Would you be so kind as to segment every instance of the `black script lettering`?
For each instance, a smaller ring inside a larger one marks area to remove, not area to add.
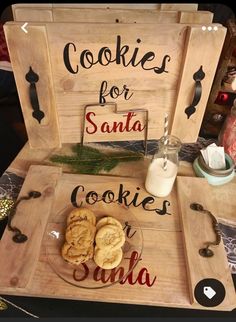
[[[156,210],[157,213],[161,215],[165,215],[166,214],[171,215],[171,214],[167,212],[167,206],[170,206],[170,202],[168,200],[164,200],[163,203],[163,208],[160,210]]]
[[[76,68],[75,71],[72,67],[70,63],[69,54],[69,47],[72,46],[74,50],[74,52],[76,52],[76,48],[74,44],[75,43],[67,43],[65,47],[64,46],[63,57],[64,63],[69,72],[73,74],[77,74],[79,70],[78,64],[77,66],[76,64]]]
[[[134,231],[130,236],[130,234],[132,227],[128,222],[125,222],[125,228],[124,226],[123,230],[126,231],[126,236],[129,238],[131,238],[135,235],[136,231]]]
[[[89,274],[89,270],[88,266],[84,263],[83,263],[81,264],[80,264],[79,268],[74,270],[73,273],[73,277],[75,281],[82,281],[86,279]],[[80,269],[83,267],[83,270]]]
[[[106,101],[105,97],[109,96],[114,99],[116,99],[124,93],[124,96],[125,100],[129,100],[132,96],[133,94],[132,92],[129,96],[129,90],[126,85],[123,85],[123,89],[119,90],[120,89],[116,86],[112,86],[110,90],[107,92],[106,93],[108,84],[107,81],[103,81],[101,84],[100,90],[99,93],[99,103],[102,104],[106,103]]]
[[[112,86],[110,92],[110,96],[114,99],[116,99],[123,94],[124,90],[124,89],[120,92],[118,87],[116,86]]]
[[[127,190],[123,191],[123,184],[120,184],[118,195],[118,197],[117,201],[121,204],[126,204],[124,205],[129,206],[131,203],[130,204],[128,203],[126,198],[130,195],[130,191]]]
[[[153,204],[155,200],[153,197],[148,197],[144,198],[142,202],[142,206],[144,210],[150,210],[146,208],[146,204]]]
[[[84,186],[80,185],[79,185],[73,189],[71,196],[71,202],[73,206],[78,208],[82,206],[83,202],[80,203],[80,205],[77,204],[76,199],[78,191],[81,187],[82,191],[84,191]]]
[[[125,84],[123,87],[125,90],[124,96],[125,100],[129,100],[133,95],[133,93],[131,93],[128,97],[129,90]]]
[[[154,209],[146,208],[145,206],[147,203],[146,201],[145,205],[143,205],[143,208],[148,211],[155,211],[157,214],[162,215],[171,215],[171,213],[167,212],[167,206],[170,206],[170,202],[168,200],[164,200],[163,203],[162,209],[157,209],[159,208]],[[152,202],[147,202],[150,203],[154,203]]]
[[[144,70],[149,70],[157,68],[157,67],[146,68],[144,65],[147,61],[151,61],[155,58],[155,54],[153,52],[150,52],[146,53],[143,57],[141,61],[141,65]]]
[[[91,119],[91,115],[95,116],[96,114],[93,112],[88,112],[86,115],[86,119],[93,127],[94,128],[90,130],[89,127],[86,127],[86,132],[89,134],[94,134],[97,130],[97,126]]]
[[[127,66],[131,64],[134,68],[135,67],[141,62],[135,63],[135,62],[139,49],[140,48],[135,47],[132,57],[128,63],[125,65]],[[137,39],[137,42],[139,43],[142,41],[139,39]]]
[[[86,69],[89,69],[94,65],[98,62],[93,63],[95,62],[94,61],[93,54],[87,49],[83,51],[82,52],[80,58],[80,63],[82,67]],[[87,61],[88,65],[89,66],[86,66],[85,61]]]
[[[89,191],[91,192],[87,193],[86,198],[86,202],[91,205],[95,204],[98,200],[98,194],[94,191]]]
[[[109,93],[105,94],[106,92],[107,86],[107,82],[105,81],[104,80],[101,84],[101,85],[99,93],[100,93],[99,96],[99,103],[102,104],[106,103],[105,97],[109,95]]]
[[[162,62],[162,66],[160,68],[156,67],[154,68],[154,72],[158,74],[160,74],[164,72],[168,73],[167,69],[166,71],[165,68],[166,64],[166,60],[168,60],[168,63],[171,59],[169,55],[165,55]]]
[[[116,55],[116,64],[121,64],[121,59],[122,61],[123,66],[127,66],[125,64],[125,55],[129,50],[129,46],[127,45],[125,45],[121,47],[121,37],[119,34],[117,37]]]
[[[109,204],[114,201],[114,195],[113,191],[109,190],[108,190],[104,192],[102,196],[102,200],[106,203]],[[108,196],[108,201],[106,201],[106,199]]]
[[[117,202],[123,204],[127,207],[131,205],[138,207],[142,204],[142,208],[146,211],[154,211],[160,215],[171,215],[171,213],[167,211],[171,203],[167,200],[163,201],[162,209],[156,208],[151,208],[147,205],[153,204],[155,200],[154,198],[150,196],[146,197],[140,201],[138,200],[140,195],[138,191],[133,195],[133,199],[130,195],[131,194],[129,190],[125,190],[124,185],[120,183],[118,192],[116,200],[115,193],[111,190],[107,190],[104,192],[99,194],[95,191],[90,191],[86,194],[85,199],[87,203],[91,205],[99,202],[103,202],[108,204],[112,202]],[[78,208],[82,206],[83,202],[82,200],[79,205],[76,200],[79,193],[84,191],[84,185],[77,185],[73,190],[71,194],[71,202],[73,206]],[[135,189],[140,190],[140,188],[138,187]],[[98,196],[101,195],[101,198]],[[127,198],[130,196],[130,199]]]
[[[140,203],[137,203],[138,198],[139,196],[139,192],[136,192],[134,195],[133,199],[128,203],[127,199],[125,198],[130,195],[130,191],[123,191],[123,184],[120,184],[120,188],[119,190],[118,197],[117,201],[120,203],[122,203],[122,199],[124,199],[124,204],[127,206],[133,205],[134,207],[138,207],[142,204],[142,200]],[[140,188],[138,187],[135,189],[140,190]]]
[[[84,49],[80,54],[80,64],[84,69],[89,69],[98,63],[103,66],[107,66],[111,63],[115,63],[118,65],[122,64],[125,67],[131,66],[136,67],[140,65],[143,70],[154,70],[155,73],[160,74],[164,72],[168,72],[166,69],[166,65],[171,59],[169,55],[165,55],[162,60],[162,64],[160,67],[156,66],[150,67],[146,67],[146,63],[152,61],[155,57],[155,53],[151,51],[146,53],[140,58],[138,58],[139,51],[140,47],[135,47],[129,58],[128,59],[127,54],[131,48],[127,45],[122,46],[121,41],[121,37],[119,34],[117,37],[115,58],[112,60],[112,53],[109,47],[103,46],[98,52],[97,57],[97,61],[94,57],[93,53],[88,49]],[[74,43],[71,42],[66,44],[64,48],[63,55],[64,63],[67,69],[70,73],[75,74],[79,72],[79,68],[77,64],[75,69],[71,66],[70,59],[69,50],[71,46],[76,53],[76,47]],[[141,39],[137,39],[137,43],[141,43]]]
[[[103,47],[99,50],[98,57],[98,61],[99,61],[101,65],[106,66],[110,63],[115,61],[116,60],[111,60],[111,55],[112,57],[111,50],[107,47]],[[103,60],[103,56],[106,60],[106,61],[104,64]]]

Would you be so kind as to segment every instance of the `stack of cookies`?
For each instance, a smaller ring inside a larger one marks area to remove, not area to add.
[[[122,247],[125,242],[125,235],[120,222],[111,216],[104,217],[96,223],[96,216],[90,209],[84,208],[80,208],[78,209],[73,209],[69,214],[67,220],[67,225],[65,233],[65,242],[62,247],[61,252],[63,258],[69,263],[78,265],[87,261],[93,258],[95,263],[100,267],[104,269],[111,269],[117,267],[121,262],[123,255]]]
[[[65,234],[65,242],[61,250],[62,256],[67,262],[78,265],[85,262],[93,257],[94,251],[94,240],[96,229],[95,225],[96,223],[96,217],[92,211],[86,208],[80,208],[72,210],[67,219],[67,226]]]
[[[96,231],[97,229],[95,240],[96,244],[95,248],[94,259],[95,263],[100,267],[104,269],[111,269],[117,267],[120,263],[122,259],[123,255],[122,247],[125,242],[125,235],[120,222],[114,218],[109,216],[103,218],[99,220],[96,226]]]

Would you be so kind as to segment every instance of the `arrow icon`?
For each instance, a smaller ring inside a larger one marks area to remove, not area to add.
[[[29,24],[27,22],[25,23],[21,26],[21,29],[26,33],[28,33],[27,29],[26,31],[26,26]]]

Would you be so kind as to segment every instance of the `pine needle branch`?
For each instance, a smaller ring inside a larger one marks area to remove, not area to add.
[[[129,151],[121,152],[116,152],[104,153],[94,148],[86,146],[81,146],[80,144],[76,144],[76,145],[72,147],[72,151],[74,154],[70,156],[66,155],[53,155],[50,159],[52,162],[69,165],[75,172],[85,174],[97,174],[103,170],[108,172],[110,171],[121,162],[126,162],[135,161],[139,160],[143,158],[142,154]]]

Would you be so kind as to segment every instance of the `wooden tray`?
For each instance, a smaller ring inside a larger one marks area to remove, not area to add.
[[[29,238],[24,244],[17,244],[12,241],[12,232],[6,229],[0,244],[0,254],[2,261],[0,276],[0,293],[4,294],[84,300],[136,304],[142,304],[174,307],[225,310],[232,310],[235,306],[235,292],[222,240],[219,246],[214,248],[215,255],[210,258],[203,258],[198,254],[198,250],[206,240],[214,240],[214,236],[209,218],[198,214],[189,208],[190,202],[199,202],[217,217],[224,209],[225,203],[232,205],[225,210],[231,213],[235,210],[235,200],[229,200],[230,191],[235,191],[235,183],[225,185],[225,194],[221,196],[222,190],[209,186],[204,178],[177,177],[177,185],[168,198],[151,198],[144,189],[143,181],[139,179],[107,176],[76,175],[61,173],[61,169],[57,167],[31,165],[23,185],[20,196],[26,196],[30,190],[39,190],[43,195],[39,198],[21,202],[12,223],[21,229]],[[141,259],[124,284],[118,283],[107,288],[97,289],[83,289],[69,284],[57,276],[49,265],[45,251],[46,231],[47,222],[73,200],[78,202],[82,189],[86,195],[90,190],[102,195],[108,189],[114,193],[115,198],[119,198],[122,203],[130,203],[130,209],[134,213],[142,228],[144,241]],[[198,282],[206,278],[213,278],[221,281],[226,291],[225,297],[222,303],[215,307],[203,307],[196,300],[194,296],[194,288]]]
[[[34,148],[53,148],[65,143],[81,142],[83,136],[85,142],[132,140],[157,139],[163,135],[163,122],[165,113],[169,114],[170,133],[179,137],[182,142],[195,142],[197,138],[227,29],[219,24],[211,24],[204,27],[200,24],[181,23],[99,23],[55,22],[30,22],[27,27],[27,33],[23,32],[21,22],[9,22],[4,25],[5,33],[30,145]],[[32,112],[39,107],[45,116],[40,120],[34,117]],[[114,106],[99,106],[103,102],[117,104],[117,114]],[[197,105],[191,109],[190,114],[185,111],[193,104]],[[91,106],[85,112],[85,105],[96,104]],[[29,81],[29,74],[33,80]]]

